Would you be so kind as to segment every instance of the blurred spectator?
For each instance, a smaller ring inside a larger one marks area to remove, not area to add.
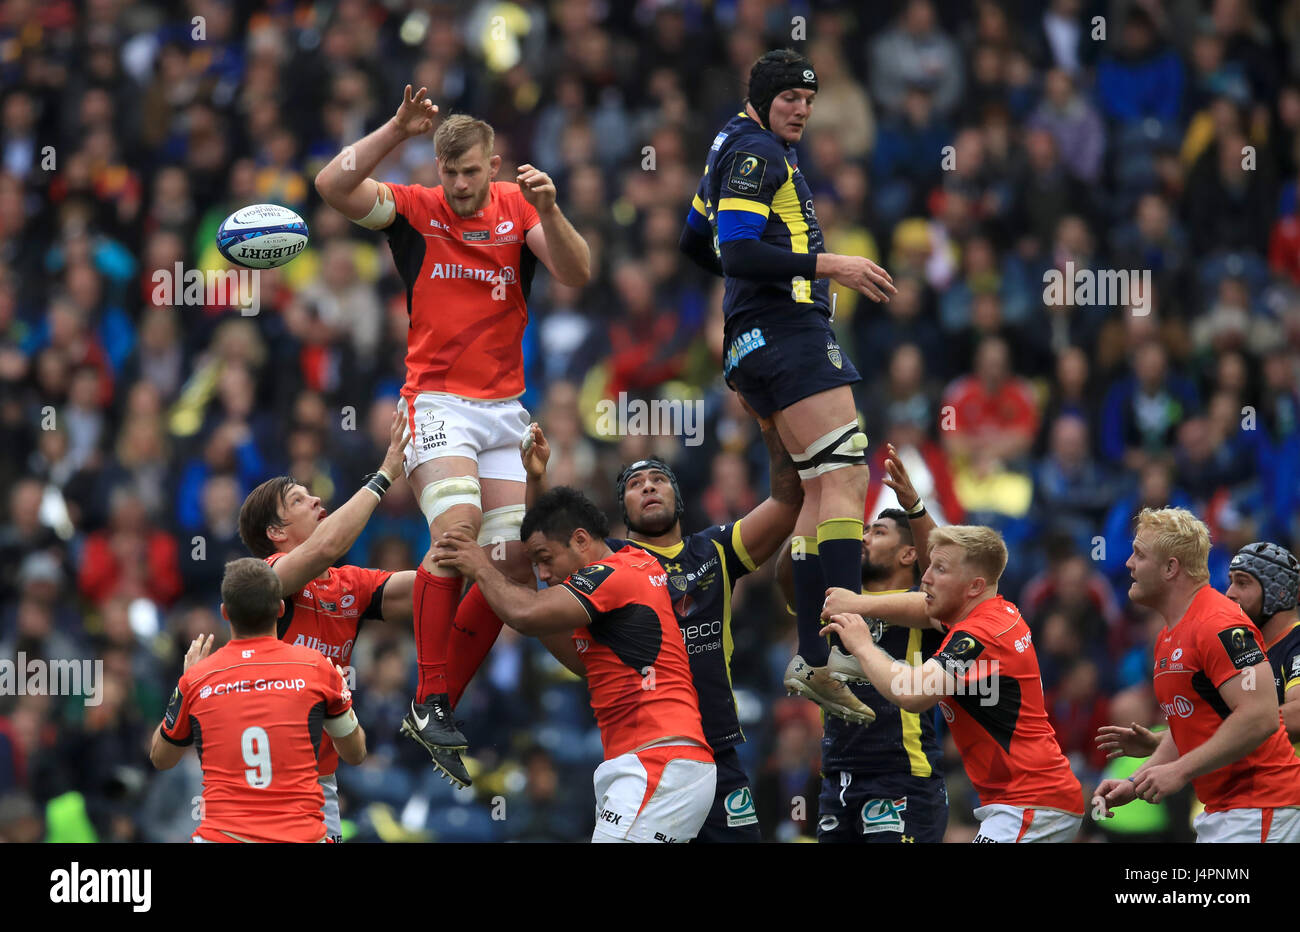
[[[788,841],[815,839],[819,792],[820,728],[817,709],[806,702],[785,698],[774,702],[775,731],[772,751],[759,773],[755,788],[755,804],[765,840]]]

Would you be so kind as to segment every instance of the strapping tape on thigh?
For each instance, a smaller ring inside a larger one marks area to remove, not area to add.
[[[464,476],[459,476],[437,480],[426,485],[419,495],[419,505],[428,523],[432,524],[436,518],[451,508],[460,505],[470,505],[481,510],[480,485],[476,478]]]
[[[801,454],[792,453],[791,457],[798,468],[800,479],[808,480],[839,468],[865,465],[865,450],[868,445],[868,439],[855,421],[829,432],[816,440]]]
[[[521,539],[520,531],[526,509],[525,505],[519,504],[492,509],[483,513],[483,519],[478,539],[480,546],[486,546],[500,542],[517,541]]]

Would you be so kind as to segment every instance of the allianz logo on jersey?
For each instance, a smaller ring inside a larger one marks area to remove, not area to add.
[[[508,267],[485,268],[465,266],[457,263],[444,263],[436,262],[431,266],[430,279],[465,279],[484,282],[495,285],[499,283],[512,284],[516,281],[516,273],[515,269]]]
[[[320,652],[327,658],[342,659],[350,655],[354,640],[350,639],[341,644],[331,644],[315,636],[306,636],[299,634],[294,642],[294,646],[305,646]]]
[[[1175,695],[1173,702],[1169,703],[1160,703],[1160,708],[1163,714],[1167,717],[1176,716],[1182,718],[1188,718],[1194,713],[1194,703],[1181,695]]]

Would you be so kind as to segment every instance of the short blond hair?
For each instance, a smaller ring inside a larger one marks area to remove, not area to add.
[[[1209,581],[1208,557],[1210,546],[1210,535],[1207,525],[1185,508],[1175,507],[1156,509],[1148,507],[1142,510],[1137,519],[1136,533],[1148,529],[1153,535],[1148,545],[1163,558],[1176,558],[1182,568],[1192,580],[1202,583]]]
[[[1008,562],[1008,551],[1000,534],[992,528],[986,526],[964,525],[952,525],[936,528],[929,533],[928,548],[931,555],[938,546],[955,546],[963,552],[962,563],[984,578],[990,587],[996,586]]]
[[[444,120],[434,134],[435,156],[444,163],[455,163],[477,144],[482,144],[485,156],[492,157],[495,136],[493,128],[487,123],[464,114],[456,114]]]

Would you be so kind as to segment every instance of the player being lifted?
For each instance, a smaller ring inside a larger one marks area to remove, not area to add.
[[[263,561],[247,558],[227,563],[221,587],[222,615],[231,623],[231,641],[208,657],[212,637],[195,639],[185,657],[185,670],[152,741],[150,759],[159,770],[174,767],[191,743],[196,746],[204,775],[201,821],[192,839],[197,842],[317,842],[329,840],[323,813],[325,798],[317,778],[317,758],[326,734],[347,762],[358,765],[366,758],[365,735],[355,715],[342,670],[314,649],[285,644],[276,637],[276,618],[285,610],[279,578]]]
[[[862,435],[851,387],[861,377],[836,342],[830,324],[829,278],[881,302],[895,291],[888,273],[867,259],[826,252],[808,184],[798,168],[793,144],[803,137],[818,86],[811,62],[791,49],[767,52],[751,67],[748,103],[715,137],[682,234],[681,249],[710,272],[725,277],[724,376],[760,416],[772,418],[803,479],[804,499],[792,544],[799,649],[784,675],[787,688],[821,704],[828,712],[859,723],[869,720],[869,710],[827,671],[828,645],[819,635],[821,602],[827,585],[855,589],[859,586],[863,513],[868,481]]]
[[[1280,716],[1277,690],[1265,686],[1273,680],[1273,671],[1260,645],[1262,635],[1239,605],[1209,586],[1208,556],[1211,542],[1207,526],[1188,511],[1180,508],[1142,509],[1127,566],[1134,580],[1128,594],[1133,601],[1158,613],[1167,623],[1156,638],[1152,687],[1169,724],[1148,760],[1126,780],[1105,779],[1094,792],[1094,804],[1099,814],[1138,798],[1157,803],[1191,783],[1205,810],[1194,822],[1198,842],[1300,842],[1300,766]],[[1128,744],[1111,733],[1106,744]]]
[[[435,188],[381,183],[367,176],[398,144],[430,131],[437,108],[426,98],[426,87],[413,94],[409,84],[396,115],[379,129],[345,149],[318,174],[315,186],[325,201],[364,228],[386,231],[398,271],[405,282],[410,326],[402,406],[413,433],[404,468],[430,528],[431,545],[443,532],[458,527],[476,538],[514,581],[536,585],[518,536],[524,510],[524,476],[518,446],[530,419],[517,399],[525,391],[521,339],[527,320],[526,298],[538,259],[558,281],[576,288],[586,284],[590,275],[589,248],[557,207],[555,187],[547,174],[527,164],[519,166],[515,183],[495,182],[502,160],[493,150],[494,134],[490,125],[462,114],[446,118],[433,136],[441,185]],[[462,579],[453,569],[435,564],[430,550],[417,570],[412,596],[420,685],[401,730],[427,748],[440,768],[438,749],[464,749],[468,742],[453,723],[447,679],[449,640],[453,625],[491,643],[501,624],[474,588],[461,600]]]
[[[516,585],[495,568],[462,530],[445,533],[436,546],[437,556],[474,580],[504,621],[522,634],[538,637],[567,668],[586,678],[606,758],[594,775],[597,819],[593,842],[686,842],[694,838],[707,819],[715,798],[716,768],[704,732],[690,666],[670,599],[668,576],[654,556],[632,545],[613,553],[605,541],[609,526],[604,516],[580,491],[558,486],[532,501],[523,524],[524,541],[546,590]]]

